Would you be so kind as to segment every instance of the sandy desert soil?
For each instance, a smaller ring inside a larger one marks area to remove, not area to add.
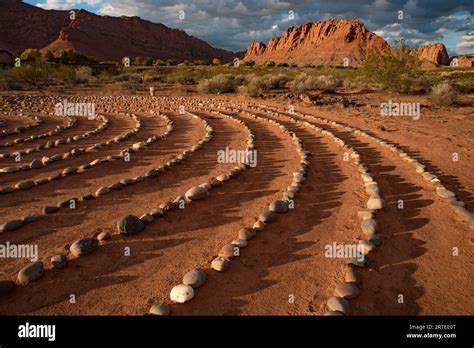
[[[433,108],[421,97],[409,97],[422,105],[420,119],[380,116],[378,106],[389,99],[396,101],[402,97],[377,94],[347,94],[346,98],[356,101],[361,105],[346,108],[333,104],[317,105],[280,95],[256,99],[232,95],[214,96],[196,94],[192,89],[157,87],[157,97],[139,96],[119,97],[102,90],[75,90],[67,96],[81,95],[85,99],[100,95],[96,109],[111,122],[101,133],[24,155],[20,164],[9,157],[0,159],[0,169],[17,165],[110,141],[106,146],[53,162],[39,168],[0,174],[0,190],[29,179],[36,183],[33,187],[0,194],[1,224],[24,217],[65,200],[90,194],[126,178],[135,179],[135,184],[114,189],[89,201],[78,201],[75,209],[64,207],[33,222],[25,222],[16,230],[0,233],[0,243],[38,245],[39,258],[46,268],[41,278],[0,297],[0,314],[67,315],[146,315],[152,303],[167,302],[173,315],[322,315],[329,311],[327,303],[348,269],[347,259],[326,257],[325,246],[333,244],[357,244],[360,239],[369,239],[363,233],[358,212],[365,208],[368,198],[356,158],[346,155],[355,151],[377,183],[386,207],[376,212],[382,243],[368,254],[366,267],[353,267],[359,275],[359,296],[349,300],[351,315],[474,315],[473,244],[472,214],[474,210],[474,117],[473,96],[463,95],[463,105],[453,108]],[[186,202],[184,209],[175,208],[156,218],[139,234],[127,236],[118,233],[116,222],[127,214],[140,216],[185,193],[190,188],[229,172],[237,164],[217,162],[217,151],[225,149],[245,149],[249,141],[245,125],[254,133],[258,163],[210,191],[205,200]],[[293,136],[300,139],[310,165],[294,199],[294,207],[256,234],[231,262],[228,271],[220,272],[211,269],[211,263],[223,246],[235,239],[240,228],[252,226],[273,200],[279,200],[293,181],[293,173],[300,170],[300,152]],[[0,147],[0,153],[12,153],[50,141],[69,138],[95,130],[102,122],[79,117],[76,124],[60,133],[29,142]],[[205,269],[208,281],[195,291],[194,298],[185,304],[171,303],[169,290],[182,282],[183,274],[194,268]],[[77,172],[47,180],[68,167],[79,167],[100,158],[117,155],[124,150],[155,135],[160,139],[139,150],[131,152],[131,160],[111,159]],[[445,187],[456,195],[457,201],[439,197],[433,183],[424,179],[411,163],[381,143],[394,145],[437,177]],[[0,138],[1,143],[47,132],[66,122],[64,118],[50,116],[51,109],[31,114],[42,117],[46,123],[21,133]],[[68,251],[73,241],[110,231],[111,239],[100,242],[98,248],[88,255],[76,257]],[[145,176],[195,145],[207,134],[204,120],[213,128],[212,139],[152,179]],[[26,259],[7,258],[0,261],[0,280],[16,281],[18,272],[31,262]],[[29,122],[16,114],[17,105],[11,102],[0,116],[6,123],[1,129],[14,128]],[[114,138],[133,129],[137,122],[124,112],[136,114],[142,125],[137,132],[120,142],[112,142]],[[70,261],[64,269],[54,269],[49,259],[56,254],[65,254]],[[167,125],[165,115],[174,122],[174,129],[166,136]],[[26,108],[33,107],[38,99],[34,97]],[[24,96],[17,94],[13,101],[21,100]],[[368,137],[354,128],[373,136]]]

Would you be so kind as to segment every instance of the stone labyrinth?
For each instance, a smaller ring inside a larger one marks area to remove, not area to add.
[[[11,256],[0,260],[0,312],[7,314],[126,315],[247,314],[310,314],[323,315],[380,314],[382,306],[368,307],[362,295],[371,296],[374,289],[368,286],[389,269],[377,268],[394,251],[390,241],[400,223],[394,208],[398,200],[393,181],[373,159],[382,158],[417,174],[411,184],[422,187],[424,195],[443,207],[444,214],[462,229],[473,228],[472,213],[423,161],[404,151],[401,146],[359,129],[282,105],[275,106],[222,98],[174,98],[130,96],[70,97],[70,102],[96,104],[97,118],[54,116],[54,107],[61,97],[2,97],[0,105],[0,202],[2,213],[0,224],[0,244],[37,251],[37,259]],[[257,152],[256,166],[234,162],[218,163],[217,152],[227,149]],[[411,294],[395,288],[412,276],[408,274],[394,279],[393,294],[379,295],[379,301],[389,301],[386,314],[411,314],[408,309],[394,310],[398,293],[404,294],[410,300]],[[331,258],[325,252],[325,246],[334,243],[356,244],[363,255]]]

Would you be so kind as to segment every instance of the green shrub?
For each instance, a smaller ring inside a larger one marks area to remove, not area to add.
[[[90,82],[93,78],[92,74],[92,70],[90,67],[84,66],[80,66],[75,69],[76,79],[76,81],[79,83],[86,83]]]
[[[61,65],[56,69],[54,73],[54,77],[61,82],[68,84],[72,84],[76,83],[77,80],[76,71],[72,66]]]
[[[234,75],[228,74],[220,74],[211,78],[200,81],[197,88],[199,92],[203,93],[222,94],[220,93],[234,92],[240,83],[240,79],[236,78]]]
[[[297,76],[294,80],[289,83],[290,90],[296,94],[303,94],[313,90],[318,90],[326,92],[333,92],[342,84],[341,80],[337,79],[330,75],[312,76],[307,76],[306,74],[302,74]]]
[[[183,85],[187,85],[196,84],[197,82],[196,78],[194,76],[187,74],[182,74],[184,75],[179,75],[173,76],[167,79],[167,82],[170,83],[178,83]]]
[[[257,84],[253,83],[249,83],[248,85],[239,86],[238,89],[238,93],[246,96],[253,97],[257,97],[261,95],[263,91]]]
[[[8,75],[12,78],[25,83],[32,85],[36,87],[40,87],[49,84],[52,80],[52,69],[49,63],[47,63],[40,59],[30,64],[23,65],[20,67],[16,67],[9,70]]]
[[[212,61],[212,65],[214,66],[218,66],[223,64],[221,62],[218,58],[214,58]]]
[[[201,66],[208,65],[207,61],[203,60],[195,60],[194,62],[194,66],[195,65]]]
[[[437,106],[449,106],[457,103],[459,98],[458,91],[448,82],[441,82],[433,87],[429,95],[429,97],[433,104]]]
[[[289,67],[289,64],[285,62],[281,62],[277,64],[277,67]]]

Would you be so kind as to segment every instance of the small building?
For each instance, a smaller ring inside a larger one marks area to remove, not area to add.
[[[6,50],[0,49],[0,67],[13,67],[15,62],[15,58],[14,54]]]

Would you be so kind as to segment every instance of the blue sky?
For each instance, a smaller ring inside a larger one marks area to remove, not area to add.
[[[392,44],[401,39],[413,46],[436,42],[443,42],[451,53],[474,53],[474,22],[471,17],[474,12],[474,0],[330,0],[258,0],[185,0],[181,1],[169,0],[25,0],[25,2],[47,9],[85,9],[96,14],[118,16],[139,16],[150,21],[162,23],[170,27],[184,29],[187,33],[204,40],[216,47],[236,51],[245,49],[250,42],[257,41],[267,42],[273,36],[280,35],[288,26],[335,17],[342,18],[360,18],[368,29],[378,34]],[[179,17],[180,11],[184,11],[185,19]],[[290,10],[294,15],[294,19],[290,19]],[[399,11],[403,11],[401,20]]]

